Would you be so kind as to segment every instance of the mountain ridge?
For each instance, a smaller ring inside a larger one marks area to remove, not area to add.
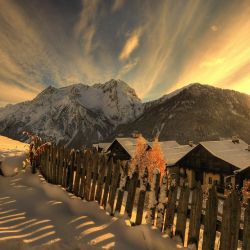
[[[129,137],[135,131],[141,132],[148,140],[158,135],[161,140],[173,139],[185,144],[188,140],[199,141],[205,139],[218,139],[222,137],[229,137],[238,134],[250,143],[250,129],[248,129],[250,122],[250,96],[236,91],[223,89],[197,83],[193,83],[150,102],[142,102],[133,88],[121,80],[112,79],[102,84],[98,83],[91,86],[80,83],[58,88],[50,86],[43,90],[32,100],[13,105],[8,105],[4,108],[0,108],[0,133],[16,139],[25,140],[21,132],[27,130],[50,139],[56,138],[57,143],[65,143],[69,146],[79,147],[84,144],[89,145],[95,142],[111,140],[119,133]],[[182,123],[187,123],[187,129]]]

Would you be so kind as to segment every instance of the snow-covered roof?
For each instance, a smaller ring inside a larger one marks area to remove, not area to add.
[[[173,147],[169,146],[166,144],[161,146],[162,151],[164,155],[164,157],[166,161],[167,166],[172,166],[174,165],[189,152],[194,148],[194,146],[186,145],[180,145],[177,143],[179,145]],[[170,143],[169,145],[171,145]]]
[[[109,150],[110,146],[112,145],[114,141],[117,141],[127,152],[130,156],[132,159],[135,156],[137,140],[137,138],[127,137],[122,137],[120,138],[114,138],[116,139],[112,142],[107,150]],[[145,144],[149,145],[149,144],[146,139],[142,138],[145,140]]]
[[[200,142],[200,146],[201,145],[205,148],[212,154],[216,157],[217,157],[223,160],[240,169],[243,169],[250,166],[250,152],[248,149],[248,144],[244,142],[245,141],[239,139],[239,143],[235,142],[232,142],[232,140],[211,141]]]

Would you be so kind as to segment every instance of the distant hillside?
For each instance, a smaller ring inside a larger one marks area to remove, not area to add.
[[[174,139],[181,143],[186,143],[191,140],[195,142],[206,140],[217,140],[221,138],[229,138],[236,134],[250,144],[250,96],[235,91],[222,89],[206,85],[196,84],[192,84],[171,97],[159,102],[154,102],[151,107],[147,108],[143,114],[134,121],[124,125],[120,125],[114,134],[130,135],[135,129],[149,139],[159,134],[160,140]]]

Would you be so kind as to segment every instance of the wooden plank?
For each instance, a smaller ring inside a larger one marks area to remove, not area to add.
[[[126,212],[129,218],[131,218],[134,204],[136,190],[139,177],[139,173],[138,168],[137,166],[136,169],[134,171],[130,180],[128,191],[127,199],[125,208],[125,212]]]
[[[56,184],[56,175],[57,159],[57,146],[55,145],[53,149],[53,160],[52,175],[52,183],[55,184]]]
[[[90,195],[91,183],[92,167],[93,162],[92,155],[91,151],[89,150],[88,149],[85,155],[87,157],[85,158],[86,170],[86,178],[84,190],[84,198],[88,201],[89,201]]]
[[[184,245],[185,232],[186,228],[186,224],[188,208],[189,197],[190,191],[188,187],[181,187],[180,195],[178,204],[177,213],[177,220],[176,224],[175,239],[176,237],[179,241],[179,237],[181,241]]]
[[[128,171],[129,165],[128,161],[121,165],[121,173],[119,186],[118,191],[118,195],[116,205],[115,211],[119,213],[120,213],[122,205],[124,194],[128,177]]]
[[[151,188],[151,190],[149,194],[149,207],[147,213],[146,220],[147,224],[154,225],[154,224],[156,209],[158,202],[158,196],[160,180],[160,173],[158,169],[156,168],[155,167],[153,174],[153,178]]]
[[[55,144],[54,148],[53,157],[53,167],[52,174],[53,172],[52,177],[53,182],[51,183],[56,184],[56,177],[57,163],[57,147]]]
[[[72,192],[73,192],[73,187],[74,173],[75,157],[75,150],[71,150],[70,155],[70,160],[68,168],[67,183],[67,191]]]
[[[197,250],[198,249],[199,237],[200,233],[201,219],[202,209],[203,195],[202,190],[200,185],[198,185],[192,192],[191,210],[190,215],[189,229],[188,240],[188,247],[189,247],[194,250],[195,246]]]
[[[92,174],[93,174],[92,178],[92,182],[90,196],[90,201],[93,201],[95,198],[96,186],[98,178],[99,159],[99,157],[98,152],[94,151],[93,154],[93,163]]]
[[[60,150],[60,158],[59,163],[60,161],[59,165],[60,163],[59,167],[58,180],[58,184],[61,185],[62,185],[63,175],[64,159],[64,147],[61,147]]]
[[[177,196],[177,192],[178,188],[174,186],[170,186],[170,187],[167,204],[166,203],[165,216],[164,230],[168,235],[172,236],[173,228],[173,224],[175,213],[176,204]]]
[[[79,189],[80,179],[81,163],[81,158],[80,151],[78,150],[76,150],[76,170],[75,174],[74,189],[74,193],[77,197],[79,194]]]
[[[61,154],[60,149],[60,147],[57,147],[56,150],[57,151],[56,156],[56,164],[55,179],[55,184],[59,184],[59,174],[60,160],[60,152]]]
[[[242,250],[250,250],[250,202],[248,199],[248,203],[244,214],[244,222],[243,235]]]
[[[80,182],[79,197],[84,198],[84,190],[86,179],[86,153],[83,149],[83,151],[81,151],[81,156],[82,160],[80,177]]]
[[[52,145],[51,150],[50,166],[50,170],[49,170],[50,172],[49,177],[50,175],[49,182],[52,183],[53,183],[53,172],[54,158],[54,145]]]
[[[157,208],[157,213],[156,226],[162,233],[164,222],[164,214],[167,201],[168,185],[168,176],[166,171],[163,177],[160,189],[159,198],[159,202]]]
[[[64,154],[64,160],[63,175],[63,179],[62,183],[63,182],[62,186],[65,188],[67,188],[68,182],[68,171],[69,165],[70,159],[69,161],[70,153],[68,149],[65,149]]]
[[[241,209],[239,197],[235,190],[233,190],[224,202],[223,207],[223,212],[221,229],[220,250],[237,250],[239,233],[240,219]]]
[[[45,177],[46,181],[48,182],[49,175],[49,171],[50,157],[50,150],[51,146],[49,145],[46,149],[47,154],[46,157],[46,162]]]
[[[53,145],[51,145],[50,150],[49,164],[49,168],[48,181],[50,183],[52,183],[52,169],[53,165],[52,167],[53,163]]]
[[[146,192],[148,184],[148,171],[147,166],[144,171],[144,173],[140,181],[141,181],[140,188],[139,197],[137,206],[137,210],[135,223],[136,225],[140,225],[142,222],[144,208],[145,204]]]
[[[111,158],[108,163],[107,168],[107,173],[105,181],[104,190],[103,194],[102,203],[101,203],[104,208],[106,208],[107,201],[109,190],[111,179],[112,172],[113,166],[113,159]]]
[[[97,200],[99,204],[101,204],[101,200],[102,196],[104,181],[105,177],[105,173],[107,164],[107,160],[105,156],[106,155],[102,155],[99,159],[100,162],[99,163],[98,174],[97,187],[96,191],[95,200]]]
[[[118,160],[116,164],[113,164],[113,173],[111,182],[109,198],[108,202],[109,206],[109,210],[110,215],[113,215],[114,213],[114,203],[119,182],[120,175],[121,169],[121,164]]]
[[[216,191],[214,187],[213,188],[209,190],[208,197],[208,199],[206,203],[206,207],[204,221],[203,241],[202,246],[202,250],[209,250],[214,249],[215,245],[216,231],[217,215],[218,211],[218,201]]]

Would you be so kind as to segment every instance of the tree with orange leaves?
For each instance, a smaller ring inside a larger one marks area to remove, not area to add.
[[[152,147],[151,149],[147,151],[146,156],[147,159],[146,159],[149,175],[149,179],[151,180],[152,178],[154,169],[156,169],[156,168],[160,171],[161,175],[162,176],[163,176],[166,170],[166,162],[164,158],[164,156],[157,138],[155,138],[155,140],[153,142]]]
[[[139,135],[136,139],[136,143],[135,154],[132,160],[131,161],[130,167],[129,169],[129,173],[132,174],[132,173],[136,168],[137,165],[138,167],[139,172],[141,175],[144,171],[147,163],[147,150],[148,146],[146,143],[146,141],[142,135]]]
[[[148,144],[147,144],[145,139],[141,136],[140,135],[137,139],[136,150],[135,155],[131,162],[130,175],[135,169],[137,165],[138,167],[139,173],[141,176],[144,172],[146,167],[147,167],[149,176],[149,180],[151,181],[153,176],[153,172],[155,168],[158,168],[162,176],[163,176],[164,172],[166,169],[166,164],[163,153],[160,146],[157,138],[153,141],[152,148],[148,150]]]

